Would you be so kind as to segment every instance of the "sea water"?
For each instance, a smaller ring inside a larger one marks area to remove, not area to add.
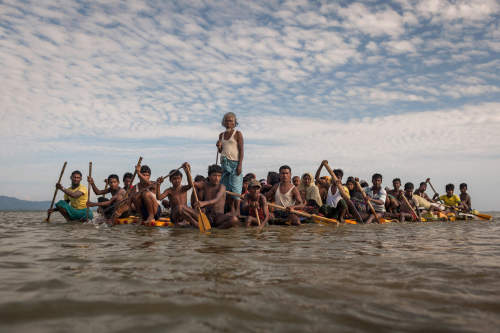
[[[206,235],[194,229],[150,228],[132,225],[107,226],[88,223],[66,223],[55,213],[51,223],[44,223],[45,212],[0,212],[0,332],[188,332],[221,331],[253,332],[272,331],[290,332],[323,331],[366,332],[383,331],[420,332],[491,332],[500,330],[500,224],[495,221],[470,221],[338,226],[310,224],[298,227],[272,226],[259,233],[254,229],[214,230]]]

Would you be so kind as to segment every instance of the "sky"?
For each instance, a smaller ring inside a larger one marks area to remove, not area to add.
[[[315,171],[324,158],[334,168],[342,168],[345,174],[369,180],[376,171],[384,176],[383,186],[389,186],[394,176],[417,184],[429,176],[440,194],[447,183],[467,182],[474,207],[483,210],[500,209],[500,197],[495,193],[500,186],[500,2],[493,0],[292,1],[202,1],[70,1],[0,1],[0,194],[31,200],[50,200],[63,162],[69,161],[63,184],[68,185],[70,171],[80,169],[87,176],[89,160],[93,162],[93,175],[99,185],[108,174],[131,171],[140,155],[152,169],[153,179],[189,161],[195,174],[206,174],[207,166],[216,162],[216,143],[224,112],[235,111],[245,142],[244,173],[253,172],[261,179],[284,164],[290,165],[294,175]]]

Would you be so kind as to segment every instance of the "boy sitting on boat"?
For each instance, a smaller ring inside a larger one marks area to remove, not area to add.
[[[160,217],[161,209],[156,199],[156,183],[151,181],[150,182],[151,170],[147,165],[140,166],[136,165],[136,173],[140,180],[133,191],[132,200],[136,211],[140,213],[145,224],[149,224]]]
[[[194,227],[198,228],[197,215],[195,211],[187,205],[187,192],[191,189],[191,185],[182,185],[182,173],[178,170],[171,170],[169,179],[172,184],[173,185],[160,194],[160,187],[164,180],[164,178],[160,176],[157,180],[156,193],[156,199],[160,201],[168,197],[168,206],[171,210],[170,214],[171,222],[178,226],[190,225]],[[186,162],[181,166],[185,171],[190,169],[190,165]]]
[[[89,184],[92,186],[93,190],[96,195],[103,195],[101,194],[111,193],[112,197],[108,200],[106,199],[96,203],[88,201],[86,204],[87,207],[104,207],[103,212],[106,219],[110,219],[115,211],[117,204],[124,198],[126,191],[119,186],[119,178],[116,174],[112,174],[107,177],[108,188],[104,190],[99,190],[95,184],[93,178],[89,176],[88,179]]]
[[[200,208],[204,210],[204,212],[209,220],[212,227],[221,228],[230,228],[238,225],[239,219],[233,214],[225,214],[224,212],[226,197],[226,187],[221,182],[221,178],[223,171],[222,167],[217,165],[211,165],[208,169],[208,177],[206,181],[196,182],[193,184],[196,188],[200,202]],[[196,209],[195,205],[192,200],[192,207]]]
[[[460,199],[465,210],[466,211],[468,212],[472,210],[471,202],[471,198],[469,194],[467,192],[467,185],[466,183],[462,183],[459,185],[460,193]]]

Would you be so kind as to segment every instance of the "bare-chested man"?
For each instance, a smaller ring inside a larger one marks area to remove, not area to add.
[[[393,189],[386,188],[387,195],[385,204],[386,208],[386,211],[390,213],[398,213],[400,210],[400,204],[399,199],[398,199],[403,191],[400,189],[401,185],[401,179],[399,178],[394,178],[392,182],[393,186]]]
[[[198,227],[197,216],[195,211],[187,205],[187,192],[192,188],[191,185],[182,185],[182,173],[177,170],[172,170],[170,174],[170,182],[172,183],[172,187],[168,188],[164,192],[160,194],[160,187],[164,180],[163,176],[157,179],[156,195],[156,199],[161,201],[168,197],[168,205],[171,209],[171,215],[170,213],[171,220],[175,225],[180,226],[190,225],[197,228]],[[182,166],[185,172],[190,171],[190,166],[186,161]]]
[[[197,190],[200,206],[204,211],[210,222],[211,226],[218,228],[230,228],[238,225],[238,218],[231,214],[225,214],[224,209],[226,197],[226,187],[222,184],[220,182],[223,170],[219,165],[211,165],[208,169],[208,179],[201,182],[196,182],[193,184]],[[194,202],[194,209],[196,204]]]
[[[141,166],[136,166],[136,171],[140,181],[136,186],[136,190],[133,190],[133,194],[132,201],[137,212],[141,213],[143,221],[148,224],[155,220],[159,219],[161,211],[158,203],[156,199],[156,183],[151,181],[150,180],[151,173],[151,169],[146,165]]]
[[[279,168],[280,182],[274,186],[270,191],[266,193],[267,200],[274,202],[276,204],[286,208],[286,211],[274,210],[274,217],[287,219],[293,225],[300,225],[300,220],[297,215],[293,214],[291,211],[295,209],[300,209],[304,207],[304,205],[298,188],[291,183],[291,167],[284,165]]]
[[[126,191],[119,186],[119,178],[116,174],[112,174],[108,176],[107,182],[109,186],[108,188],[103,190],[99,190],[95,184],[93,178],[89,176],[88,179],[89,184],[91,185],[96,195],[100,195],[108,193],[111,193],[112,197],[108,200],[103,201],[95,203],[93,202],[87,202],[87,207],[94,207],[96,206],[105,208],[103,210],[105,218],[109,219],[112,216],[118,202],[119,202],[124,198]]]

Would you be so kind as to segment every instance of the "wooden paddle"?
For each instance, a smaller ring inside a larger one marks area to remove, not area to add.
[[[412,216],[412,220],[415,221],[419,221],[418,217],[416,213],[410,204],[406,197],[404,192],[402,192],[401,195],[403,198],[403,200],[408,208],[410,209],[410,212]]]
[[[218,165],[219,157],[219,151],[217,147],[216,163],[214,164]]]
[[[261,224],[261,223],[259,215],[258,210],[257,208],[253,209],[255,210],[256,217],[258,224],[259,227]]]
[[[51,204],[49,210],[47,217],[45,221],[46,222],[50,222],[50,216],[52,212],[51,211],[55,202],[56,196],[58,190],[56,186]],[[65,169],[67,165],[67,164],[66,160],[64,163],[57,183],[59,184],[61,182]]]
[[[430,181],[430,178],[427,178],[426,181],[426,183],[428,183],[433,191],[435,195],[438,199],[439,202],[444,204],[443,199],[442,201],[439,197],[439,195],[435,189]]]
[[[485,220],[491,220],[492,218],[492,216],[487,214],[479,213],[475,213],[471,211],[472,212],[468,212],[468,214],[471,214]]]
[[[321,216],[314,214],[310,214],[305,212],[292,209],[291,208],[290,213],[312,219],[314,221],[319,221],[327,223],[333,223],[338,225],[339,223],[337,220],[331,219]],[[269,206],[280,210],[287,210],[287,208],[276,204],[270,203],[268,203]]]
[[[184,167],[182,166],[181,166],[178,168],[173,170],[168,174],[167,175],[162,177],[164,179],[168,178],[178,171]]]
[[[297,215],[301,216],[328,223],[332,223],[339,224],[338,220],[331,219],[321,216],[314,214],[309,214],[305,212],[291,209],[290,212]],[[288,208],[279,205],[268,202],[267,204],[271,207],[281,210],[285,210]],[[229,195],[236,196],[242,198],[243,198],[243,195],[235,193],[230,191],[225,192]],[[256,211],[256,215],[258,216],[257,212],[257,208]]]
[[[116,223],[118,219],[124,212],[128,210],[128,214],[130,215],[130,201],[129,197],[132,190],[133,188],[134,190],[133,182],[137,173],[134,169],[134,171],[133,176],[131,180],[130,186],[126,191],[125,195],[124,195],[122,200],[118,203],[116,208],[114,212],[113,213],[111,220],[113,225],[116,224]],[[140,166],[142,162],[143,157],[139,157],[139,159],[136,166]]]
[[[336,186],[342,198],[345,200],[349,210],[354,217],[359,223],[363,223],[363,220],[361,216],[355,207],[352,201],[348,195],[346,194],[343,186],[339,181],[339,180],[331,168],[328,163],[326,160],[321,163],[325,167],[335,183],[340,183],[340,186]]]
[[[446,207],[447,208],[452,209],[462,213],[469,214],[479,217],[480,219],[487,220],[491,220],[492,218],[492,216],[487,214],[477,213],[464,211],[464,210],[458,207],[457,207],[444,204],[442,205]]]
[[[193,182],[191,174],[189,168],[186,168],[186,173],[188,180],[189,185],[191,185],[196,203],[198,211],[198,224],[200,232],[206,232],[211,229],[211,226],[209,221],[206,215],[202,211],[200,205],[198,196],[196,188]]]
[[[357,187],[358,191],[360,191],[372,214],[378,219],[379,223],[383,223],[386,221],[382,218],[378,218],[378,216],[372,204],[367,195],[361,186],[358,178],[355,178],[355,183]]]
[[[88,194],[87,200],[89,203],[90,199],[91,191],[90,192],[91,185],[89,181],[88,184],[88,190],[87,188]],[[89,171],[88,176],[91,177],[92,175],[92,162],[89,162]],[[87,207],[86,212],[86,219],[88,222],[89,216],[89,207]]]

